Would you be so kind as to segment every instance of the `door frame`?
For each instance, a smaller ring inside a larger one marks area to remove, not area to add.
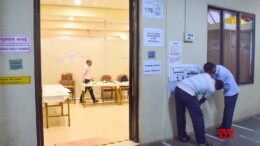
[[[139,0],[129,0],[129,22],[130,20],[129,27],[129,48],[129,104],[129,139],[139,143],[139,84]],[[42,91],[41,68],[41,43],[40,20],[40,0],[34,0],[34,13],[33,17],[34,27],[34,59],[35,93],[36,118],[37,146],[44,146],[43,116],[42,109]]]

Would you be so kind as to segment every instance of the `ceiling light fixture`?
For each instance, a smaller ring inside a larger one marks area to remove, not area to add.
[[[80,0],[74,0],[74,4],[79,5],[83,2]]]
[[[74,19],[74,17],[69,17],[68,19],[71,21],[75,20]]]

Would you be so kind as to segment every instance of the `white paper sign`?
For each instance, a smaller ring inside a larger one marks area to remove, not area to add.
[[[201,65],[197,64],[176,64],[172,66],[171,66],[169,70],[169,81],[173,81],[178,82],[186,78],[188,78],[192,76],[200,73],[201,71]]]
[[[143,61],[143,74],[161,74],[161,61],[155,60],[157,61],[145,60],[147,61]]]
[[[17,36],[9,35],[11,36],[7,35],[0,35],[0,53],[29,53],[30,51],[30,47],[29,36]]]
[[[182,59],[182,43],[178,41],[170,41],[169,44],[169,64],[180,64]]]
[[[164,36],[163,29],[146,28],[144,28],[143,32],[144,40],[144,46],[154,46],[163,47],[164,45]]]
[[[152,18],[161,19],[163,18],[163,5],[161,1],[162,0],[143,0],[143,16],[148,18]]]

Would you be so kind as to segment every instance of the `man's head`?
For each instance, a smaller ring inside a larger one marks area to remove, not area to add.
[[[217,90],[221,90],[222,89],[224,85],[222,81],[220,80],[215,79],[215,89]]]
[[[215,74],[216,70],[216,65],[215,64],[211,62],[208,62],[204,64],[204,71],[207,73],[212,74],[210,75]]]
[[[90,59],[89,58],[86,62],[87,65],[90,66],[92,65],[92,60]]]

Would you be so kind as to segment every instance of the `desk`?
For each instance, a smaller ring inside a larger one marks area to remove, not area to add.
[[[52,117],[67,116],[68,116],[68,126],[70,126],[70,114],[69,99],[70,95],[69,92],[71,91],[60,84],[49,84],[47,85],[43,85],[42,88],[43,89],[42,93],[43,103],[45,104],[46,116],[46,120],[47,128],[49,127],[48,118]],[[61,114],[59,115],[49,116],[48,113],[48,107],[52,107],[54,106],[61,106]],[[64,114],[63,111],[63,104],[67,99],[68,110],[68,114]],[[60,103],[57,105],[47,105],[51,103]]]
[[[83,86],[81,86],[82,94],[82,103],[85,109],[86,104],[85,95],[85,87],[103,87],[101,86],[105,87],[104,86],[110,87],[114,87],[115,91],[116,91],[116,95],[114,96],[116,96],[115,101],[116,102],[119,104],[121,104],[122,97],[121,92],[122,92],[120,87],[123,86],[129,86],[129,82],[91,82],[87,83],[88,84],[84,83],[80,84]],[[120,96],[120,100],[118,103],[118,96]]]

